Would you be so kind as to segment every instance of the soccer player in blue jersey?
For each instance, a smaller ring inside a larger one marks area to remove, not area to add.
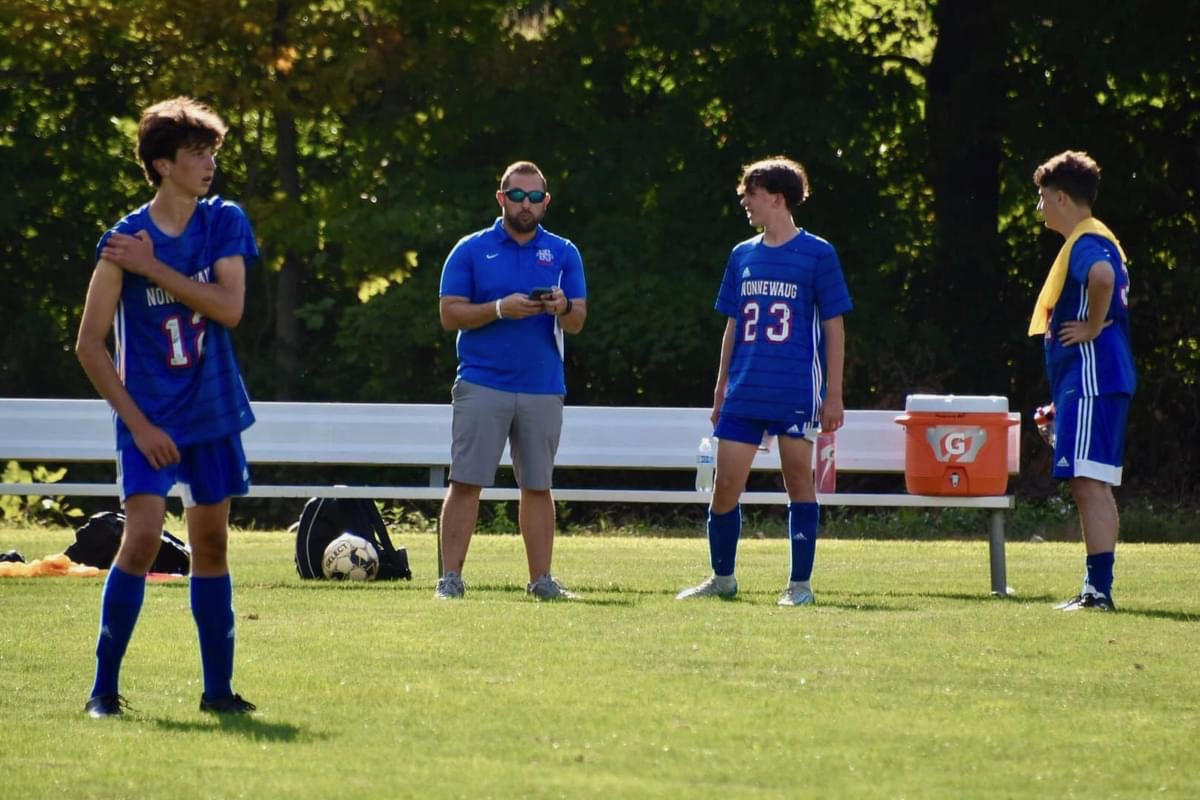
[[[143,603],[147,573],[159,549],[167,494],[177,482],[182,488],[191,555],[190,602],[198,632],[204,684],[199,709],[219,713],[247,713],[256,707],[232,691],[235,621],[227,553],[230,497],[247,493],[250,473],[239,436],[254,420],[229,335],[243,315],[246,264],[259,256],[251,225],[240,206],[216,196],[206,199],[216,171],[216,153],[228,128],[212,110],[191,98],[179,97],[150,106],[139,121],[137,152],[149,183],[157,189],[152,200],[122,219],[100,239],[75,349],[86,374],[114,411],[118,486],[126,515],[124,534],[102,594],[95,681],[84,711],[94,718],[117,716],[127,704],[117,688],[120,666]],[[111,331],[115,345],[111,356],[105,343]]]
[[[534,163],[520,160],[504,170],[496,196],[501,214],[491,226],[460,239],[446,259],[440,282],[440,317],[444,329],[457,332],[458,372],[452,391],[453,410],[451,467],[440,527],[443,570],[434,594],[439,599],[461,598],[466,590],[461,574],[477,518],[481,487],[492,485],[506,442],[510,445],[514,472],[520,489],[519,524],[525,544],[530,578],[526,592],[537,599],[568,599],[574,597],[550,572],[556,518],[551,488],[554,457],[559,443],[565,393],[563,333],[579,334],[586,320],[586,287],[581,257],[575,245],[540,226],[551,200],[544,175]]]
[[[810,193],[806,172],[796,161],[776,156],[745,166],[737,192],[750,224],[763,232],[732,248],[715,308],[728,318],[722,342],[713,406],[714,435],[719,441],[716,475],[707,526],[712,575],[699,585],[679,592],[677,599],[736,595],[735,558],[741,527],[740,500],[758,448],[765,436],[777,436],[782,472],[789,499],[790,578],[777,604],[785,606],[809,605],[815,601],[810,583],[820,516],[813,476],[813,447],[818,431],[835,431],[845,422],[842,389],[845,342],[843,315],[853,309],[836,250],[826,241],[797,227],[792,215]]]
[[[1100,177],[1100,166],[1084,152],[1064,151],[1039,166],[1034,173],[1044,225],[1066,239],[1039,294],[1028,333],[1043,336],[1046,369],[1056,416],[1056,437],[1052,475],[1059,480],[1068,480],[1079,514],[1086,551],[1085,576],[1080,594],[1057,607],[1063,610],[1114,610],[1112,590],[1114,558],[1120,520],[1111,487],[1121,484],[1126,420],[1136,381],[1128,313],[1129,277],[1124,254],[1116,236],[1092,214]]]

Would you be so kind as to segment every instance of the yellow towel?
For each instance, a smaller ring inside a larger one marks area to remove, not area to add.
[[[1077,240],[1084,234],[1098,234],[1112,241],[1120,254],[1123,264],[1126,260],[1124,252],[1115,235],[1100,221],[1093,217],[1088,217],[1077,224],[1061,248],[1048,274],[1037,299],[1028,330],[1028,335],[1038,335],[1046,332],[1055,306],[1061,294],[1067,276],[1071,251]]]
[[[24,577],[57,576],[92,577],[106,574],[96,567],[79,564],[72,561],[64,554],[59,554],[49,555],[42,559],[37,559],[30,563],[16,562],[0,562],[0,577]]]

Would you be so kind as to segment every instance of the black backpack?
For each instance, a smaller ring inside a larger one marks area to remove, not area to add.
[[[118,550],[126,517],[120,512],[105,511],[94,514],[77,530],[75,542],[64,552],[73,562],[103,569],[110,568]],[[162,534],[159,552],[150,568],[151,572],[187,575],[190,571],[190,548],[181,540],[164,530]]]
[[[359,536],[374,545],[380,561],[377,580],[412,579],[406,549],[393,547],[385,524],[374,501],[366,499],[311,498],[304,506],[298,522],[295,562],[298,574],[304,579],[323,579],[322,562],[326,548],[331,541],[346,532]]]

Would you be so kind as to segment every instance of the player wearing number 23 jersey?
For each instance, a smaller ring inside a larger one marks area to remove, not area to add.
[[[853,308],[837,254],[829,242],[801,229],[788,241],[774,247],[764,243],[762,233],[737,245],[730,254],[715,309],[734,320],[735,332],[722,415],[773,421],[793,420],[800,425],[818,420],[826,379],[826,359],[822,322],[849,312]]]
[[[114,361],[122,382],[146,417],[163,430],[180,446],[222,438],[245,430],[255,421],[236,360],[229,329],[193,311],[144,277],[126,272],[114,321]],[[249,220],[238,204],[216,196],[199,200],[186,230],[178,238],[163,233],[154,223],[147,204],[126,216],[101,238],[96,251],[98,261],[103,247],[115,231],[131,235],[144,230],[151,236],[155,258],[193,280],[205,283],[217,281],[212,267],[220,258],[241,255],[247,265],[260,255]],[[128,426],[117,416],[117,449],[134,446]]]
[[[737,547],[741,531],[740,500],[758,448],[766,437],[777,436],[782,477],[788,496],[788,527],[791,564],[788,583],[777,603],[782,606],[811,606],[815,601],[811,583],[819,526],[819,506],[813,475],[813,447],[818,431],[832,433],[844,424],[843,378],[845,343],[844,314],[853,308],[838,258],[832,245],[796,226],[793,215],[810,193],[804,166],[783,155],[745,165],[736,191],[748,223],[762,232],[734,247],[728,259],[715,309],[726,316],[711,418],[719,445],[707,529],[712,575],[701,584],[683,589],[675,596],[681,600],[709,596],[731,597],[738,591],[735,575]]]

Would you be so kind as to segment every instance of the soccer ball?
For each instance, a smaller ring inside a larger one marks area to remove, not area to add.
[[[326,578],[337,580],[355,580],[362,581],[373,580],[377,577],[379,569],[379,558],[375,547],[365,539],[348,532],[332,540],[326,548],[322,562],[322,571]]]

